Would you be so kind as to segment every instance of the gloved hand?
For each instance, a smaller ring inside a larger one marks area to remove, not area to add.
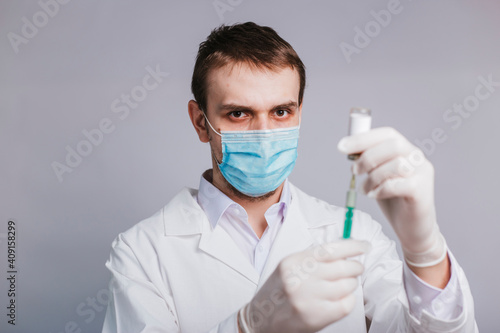
[[[357,277],[362,273],[364,268],[360,262],[355,260],[346,260],[346,258],[363,254],[370,249],[370,243],[352,240],[343,240],[336,242],[323,244],[289,256],[282,260],[278,266],[252,300],[239,312],[239,320],[243,319],[245,324],[239,326],[246,332],[245,328],[241,326],[247,325],[250,332],[315,332],[349,314],[355,305],[355,297],[353,293],[358,285]]]
[[[405,257],[409,264],[418,267],[426,267],[438,264],[445,258],[447,251],[446,244],[437,224],[434,200],[434,170],[432,165],[425,157],[422,151],[413,145],[403,136],[392,128],[385,127],[343,138],[338,145],[338,149],[345,154],[361,153],[360,157],[353,163],[353,173],[358,174],[368,173],[367,179],[363,185],[363,190],[368,196],[376,199],[383,212],[391,224],[400,240]]]

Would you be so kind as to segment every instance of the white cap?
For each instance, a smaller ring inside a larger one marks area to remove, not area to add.
[[[371,129],[371,113],[370,109],[364,108],[351,108],[349,116],[349,128],[348,135],[352,135],[368,131]]]

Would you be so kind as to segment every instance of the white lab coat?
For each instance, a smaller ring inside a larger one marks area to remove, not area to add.
[[[341,238],[345,209],[333,206],[309,196],[290,184],[292,199],[287,217],[276,238],[261,276],[256,271],[226,232],[221,228],[212,229],[207,217],[196,201],[197,190],[184,189],[167,205],[153,216],[141,222],[118,236],[113,243],[110,259],[106,264],[112,274],[110,285],[111,296],[103,329],[104,333],[120,332],[124,333],[143,332],[237,332],[236,311],[250,300],[284,257],[319,243],[332,241]],[[361,278],[361,285],[356,292],[357,302],[354,310],[345,318],[325,328],[322,332],[367,332],[365,317],[371,320],[370,332],[377,333],[400,332],[473,332],[477,330],[474,319],[473,301],[464,272],[458,267],[458,277],[463,293],[463,310],[461,315],[453,321],[443,322],[437,320],[424,311],[420,324],[409,312],[408,303],[402,280],[402,264],[395,249],[395,243],[382,234],[380,225],[367,214],[355,211],[352,238],[369,240],[374,247],[370,253],[356,258],[364,264],[365,270]]]

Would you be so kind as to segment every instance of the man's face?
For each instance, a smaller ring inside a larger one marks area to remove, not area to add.
[[[272,71],[265,69],[251,67],[245,64],[237,64],[233,66],[227,66],[211,71],[208,77],[207,102],[207,117],[216,131],[238,131],[271,129],[292,127],[299,125],[301,112],[301,108],[298,104],[300,85],[299,73],[289,67]],[[222,161],[221,137],[212,131],[207,124],[212,153],[218,161]],[[233,193],[246,199],[252,198],[238,192],[224,179],[214,161],[214,171],[226,185]],[[262,199],[273,194],[274,191],[260,198]]]

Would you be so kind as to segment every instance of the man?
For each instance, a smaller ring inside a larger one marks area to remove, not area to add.
[[[433,168],[420,151],[393,129],[381,128],[342,139],[338,149],[345,154],[361,154],[352,167],[355,174],[368,174],[363,190],[377,201],[400,239],[405,258],[403,262],[399,259],[393,242],[382,234],[380,225],[363,212],[355,211],[351,240],[341,240],[345,209],[329,205],[302,192],[286,180],[295,163],[305,83],[305,68],[292,47],[271,29],[250,23],[216,28],[200,46],[192,79],[193,100],[188,103],[189,115],[200,141],[210,144],[213,168],[202,174],[199,190],[185,189],[160,211],[117,237],[106,265],[112,273],[111,296],[102,332],[326,332],[476,332],[472,297],[464,273],[448,249],[436,221],[433,193]]]

